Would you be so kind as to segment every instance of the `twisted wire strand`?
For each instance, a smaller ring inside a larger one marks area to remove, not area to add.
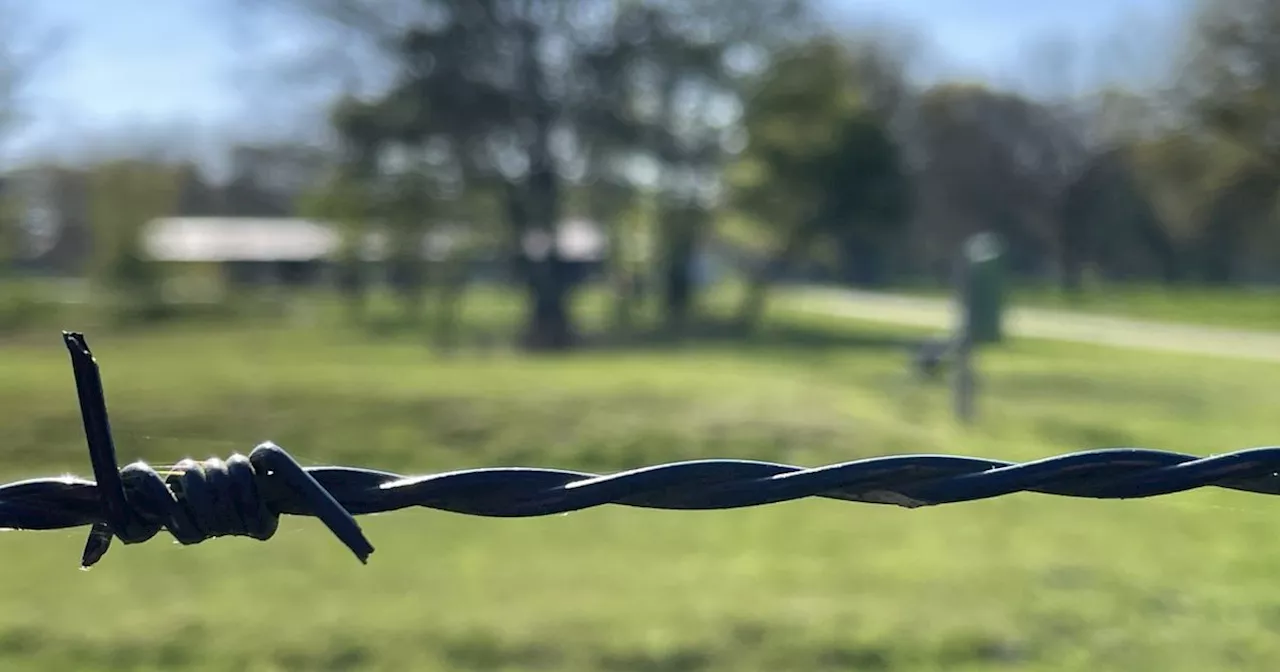
[[[765,461],[718,459],[675,462],[608,474],[556,469],[512,467],[472,469],[418,476],[341,466],[301,467],[284,449],[267,442],[256,447],[249,456],[233,455],[228,460],[182,461],[163,476],[142,462],[117,469],[95,364],[80,334],[65,334],[73,363],[97,482],[73,477],[34,479],[0,486],[0,528],[42,530],[93,525],[81,564],[87,568],[103,556],[114,537],[127,544],[144,542],[165,529],[182,544],[193,544],[218,536],[238,535],[263,540],[273,537],[281,514],[316,516],[364,562],[373,551],[353,516],[419,507],[485,517],[524,517],[560,514],[609,504],[653,509],[698,510],[750,507],[813,497],[911,508],[984,499],[1023,492],[1098,499],[1144,499],[1208,486],[1280,496],[1280,447],[1262,447],[1205,457],[1168,451],[1134,448],[1088,450],[1022,463],[953,455],[902,455],[877,457],[812,468]]]

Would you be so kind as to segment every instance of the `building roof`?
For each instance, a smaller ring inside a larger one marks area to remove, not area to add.
[[[160,261],[195,262],[236,261],[309,261],[327,257],[339,248],[341,242],[339,234],[330,225],[304,219],[183,217],[171,217],[154,220],[148,224],[144,232],[144,248],[150,258]]]
[[[334,257],[342,247],[341,235],[332,224],[307,219],[271,218],[169,217],[154,220],[145,227],[143,237],[144,249],[151,259],[168,262],[285,261],[312,261]],[[573,261],[601,261],[607,256],[608,244],[607,237],[594,222],[582,219],[570,219],[563,222],[556,234],[562,259]],[[465,235],[459,228],[440,228],[424,236],[422,254],[426,259],[444,258],[454,246],[454,236]],[[549,248],[548,236],[531,235],[525,237],[524,249],[529,258],[544,258]],[[384,236],[374,233],[367,237],[364,258],[374,260],[385,256],[387,245]]]
[[[558,248],[561,258],[570,261],[601,261],[607,257],[608,247],[608,238],[595,223],[584,219],[567,219],[561,223],[556,233]],[[550,236],[532,231],[523,241],[524,252],[530,259],[539,260],[545,258],[550,249]]]

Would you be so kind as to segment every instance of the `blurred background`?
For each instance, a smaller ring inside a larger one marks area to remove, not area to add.
[[[941,452],[1020,461],[1089,448],[1150,447],[1207,455],[1276,442],[1273,388],[1280,379],[1280,1],[1090,0],[1042,5],[996,0],[248,0],[0,2],[0,481],[90,472],[60,329],[85,331],[102,367],[120,459],[162,464],[241,452],[272,439],[308,465],[341,464],[412,474],[497,465],[612,471],[699,457],[749,458],[812,466],[882,455]],[[75,571],[84,531],[0,533],[0,667],[7,670],[599,670],[1268,670],[1280,655],[1280,591],[1274,505],[1258,495],[1206,490],[1146,500],[1112,502],[1027,495],[917,510],[817,500],[722,512],[671,512],[605,507],[542,519],[487,519],[418,509],[360,519],[378,551],[363,568],[314,520],[288,517],[270,543],[228,538],[182,548],[167,538],[116,550],[90,572]]]

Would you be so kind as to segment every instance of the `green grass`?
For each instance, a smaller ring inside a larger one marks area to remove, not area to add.
[[[118,546],[91,572],[75,571],[84,531],[0,533],[0,670],[586,670],[690,672],[708,670],[1267,670],[1280,658],[1280,552],[1273,501],[1237,493],[1200,491],[1150,500],[1106,503],[1028,495],[920,510],[814,501],[724,512],[659,512],[606,507],[542,519],[498,520],[416,510],[361,519],[378,552],[363,567],[314,520],[287,518],[271,542],[220,539],[184,548],[162,537],[139,546]],[[1090,447],[1141,445],[1207,454],[1276,441],[1274,389],[1280,366],[1017,342],[983,356],[982,420],[970,429],[952,421],[945,388],[910,385],[895,332],[828,321],[779,323],[753,340],[527,360],[495,349],[435,357],[411,334],[368,335],[319,327],[170,328],[152,333],[90,332],[90,340],[102,364],[121,458],[163,462],[249,450],[259,440],[273,439],[309,464],[334,462],[416,473],[476,466],[513,464],[608,470],[697,457],[761,458],[810,465],[890,453],[939,452],[1023,459]],[[65,353],[54,333],[0,342],[0,480],[89,471]]]
[[[1280,330],[1280,292],[1271,289],[1170,287],[1114,284],[1092,286],[1077,296],[1069,296],[1054,287],[1014,286],[1009,300],[1016,306],[1076,311],[1087,313],[1220,327],[1265,330]],[[902,292],[918,295],[949,297],[948,290],[913,289]]]

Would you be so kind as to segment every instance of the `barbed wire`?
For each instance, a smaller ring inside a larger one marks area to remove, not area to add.
[[[720,459],[674,462],[609,474],[542,468],[480,468],[417,476],[368,469],[333,466],[302,467],[285,450],[269,442],[229,459],[185,460],[161,473],[141,461],[118,468],[98,366],[81,333],[63,332],[71,358],[95,481],[71,477],[33,479],[0,486],[0,529],[47,530],[92,525],[81,563],[87,569],[103,557],[115,537],[127,544],[142,543],[165,529],[181,544],[194,544],[219,536],[244,536],[266,541],[276,533],[281,514],[316,516],[364,563],[374,550],[353,516],[419,507],[485,517],[526,517],[559,514],[610,504],[653,509],[700,510],[749,507],[813,497],[911,508],[991,498],[1024,492],[1097,499],[1142,499],[1210,486],[1280,496],[1280,447],[1261,447],[1206,457],[1167,451],[1134,448],[1089,450],[1022,463],[953,455],[891,455],[811,468],[764,461]]]

